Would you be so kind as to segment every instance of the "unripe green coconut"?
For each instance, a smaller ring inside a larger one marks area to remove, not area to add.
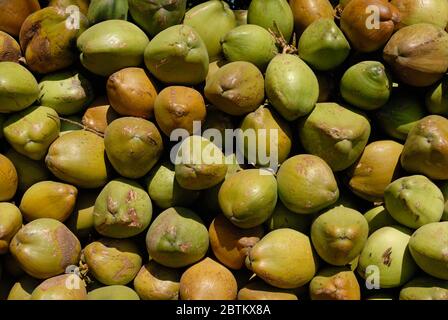
[[[311,280],[314,276],[317,269],[310,240],[307,236],[297,231],[290,229],[277,229],[269,233],[264,237],[250,250],[246,260],[246,266],[262,279],[269,284],[279,288],[286,289],[298,288]]]
[[[281,166],[277,174],[279,198],[288,209],[299,214],[311,214],[323,209],[336,202],[339,196],[339,189],[333,173],[328,165],[320,158],[316,156],[303,154],[292,157],[285,161]]]
[[[150,223],[153,211],[151,200],[143,188],[135,181],[120,178],[109,182],[103,189],[99,195],[95,203],[93,215],[95,228],[100,235],[119,239],[132,237],[144,231]]]
[[[411,230],[400,226],[387,226],[379,229],[370,235],[359,257],[358,272],[362,277],[371,283],[379,285],[382,288],[391,288],[400,287],[411,279],[417,271],[418,268],[411,256],[408,245],[410,238]]]
[[[316,218],[311,227],[311,238],[313,245],[320,257],[328,263],[337,266],[342,266],[347,265],[360,254],[367,240],[368,234],[368,223],[361,213],[352,209],[340,206],[330,210]]]
[[[8,118],[3,127],[3,132],[6,139],[15,150],[33,160],[41,160],[45,155],[52,142],[58,138],[60,130],[60,121],[56,112],[51,108],[43,106],[34,106],[15,114]]]
[[[147,249],[150,257],[160,264],[167,267],[178,268],[190,265],[198,261],[204,257],[208,249],[209,243],[209,238],[207,229],[200,218],[192,211],[188,209],[180,207],[173,207],[162,212],[153,222],[147,232],[146,241]]]

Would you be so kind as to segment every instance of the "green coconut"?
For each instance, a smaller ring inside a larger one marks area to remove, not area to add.
[[[317,101],[319,94],[319,84],[316,76],[306,63],[297,56],[289,54],[279,54],[270,62],[267,68],[265,76],[265,87],[267,97],[272,105],[286,120],[291,121],[308,114],[312,111]]]
[[[209,64],[209,59],[205,44],[198,33],[192,27],[185,25],[175,25],[164,30],[155,36],[144,51],[144,59],[146,66],[153,75],[159,80],[166,83],[175,84],[194,85],[203,82],[207,76]]]
[[[284,289],[288,289],[297,288],[304,285],[314,277],[317,269],[313,254],[311,243],[309,239],[306,235],[294,230],[285,228],[272,231],[266,235],[250,249],[249,253],[246,259],[246,267],[252,271],[259,277],[272,286]]]
[[[340,206],[328,211],[317,217],[314,221],[311,228],[311,239],[314,247],[321,258],[330,264],[338,266],[343,266],[347,265],[357,257],[361,252],[367,240],[369,229],[366,219],[358,211]]]
[[[238,172],[225,180],[220,189],[218,197],[221,210],[228,219],[236,226],[242,228],[251,228],[263,224],[271,215],[277,203],[277,182],[273,174],[266,170],[260,169],[249,169]]]
[[[142,261],[137,245],[131,240],[127,239],[112,239],[104,238],[97,241],[89,243],[83,250],[83,259],[87,265],[89,270],[95,278],[102,283],[109,286],[114,285],[126,285],[134,279],[141,267]]]
[[[45,76],[39,83],[39,88],[40,92],[38,100],[38,104],[49,107],[55,110],[58,114],[65,115],[72,115],[82,111],[89,106],[93,99],[93,89],[90,81],[77,71],[66,71]]]
[[[45,161],[46,165],[53,174],[61,180],[82,188],[97,188],[103,186],[107,183],[109,171],[105,154],[104,139],[96,134],[88,131],[80,130],[66,133],[57,139],[49,148]]]
[[[221,41],[223,53],[226,59],[231,62],[238,61],[245,61],[250,62],[257,66],[260,70],[265,70],[270,61],[278,54],[278,51],[274,37],[265,29],[255,24],[246,24],[233,29],[226,34]]]
[[[56,112],[51,108],[43,106],[34,106],[15,114],[14,114],[7,119],[3,126],[3,132],[6,139],[13,148],[19,153],[33,160],[40,160],[44,158],[51,144],[59,137],[60,127],[60,121]]]
[[[187,11],[183,23],[189,26],[196,30],[200,37],[204,42],[208,51],[208,55],[212,61],[218,58],[222,50],[220,42],[221,38],[227,34],[231,30],[237,26],[235,15],[226,2],[222,1],[213,0],[211,1],[207,1],[196,6]]]
[[[33,75],[24,67],[17,63],[4,61],[6,62],[0,62],[0,113],[8,113],[20,111],[28,107],[35,102],[39,95],[39,90],[37,82]]]
[[[339,105],[335,103],[318,103],[312,113],[302,120],[299,127],[299,133],[302,144],[306,151],[321,158],[326,161],[333,171],[341,171],[351,166],[359,157],[362,153],[366,145],[369,138],[371,129],[369,121],[363,116]]]
[[[163,143],[161,135],[156,126],[151,122],[142,118],[130,117],[122,117],[112,122],[107,128],[105,132],[104,142],[107,155],[113,167],[121,176],[134,179],[142,177],[147,174],[160,158],[163,150]]]
[[[379,285],[382,288],[393,288],[402,286],[412,278],[418,269],[410,253],[408,244],[410,239],[411,230],[400,226],[388,226],[379,229],[370,235],[359,257],[358,272],[364,279],[370,283]]]
[[[439,279],[448,280],[447,245],[448,247],[448,221],[443,222],[436,222],[427,224],[421,227],[414,232],[409,242],[409,248],[413,258],[419,267],[428,274]]]
[[[308,214],[315,213],[331,205],[336,202],[339,196],[339,189],[333,173],[328,165],[319,157],[312,155],[297,155],[285,161],[281,166],[277,174],[279,198],[288,209],[299,214]]]
[[[128,238],[136,235],[144,231],[148,226],[151,220],[153,211],[151,200],[145,190],[135,181],[120,178],[112,181],[107,184],[100,193],[95,203],[93,214],[94,224],[96,231],[104,236],[115,238]]]
[[[258,25],[266,29],[275,32],[279,37],[278,30],[287,42],[289,41],[293,32],[294,23],[292,11],[287,1],[285,0],[252,0],[250,3],[247,14],[247,19],[248,23]]]
[[[364,110],[372,110],[377,109],[384,105],[388,101],[392,88],[392,84],[384,66],[380,62],[374,61],[363,61],[351,67],[345,71],[340,83],[340,92],[345,101],[346,101],[352,105]]]
[[[146,238],[146,244],[148,252],[151,258],[160,264],[167,267],[176,268],[185,267],[201,260],[205,255],[209,246],[209,238],[207,229],[198,215],[192,211],[188,209],[180,207],[173,207],[162,212],[154,221],[148,230]]]
[[[394,219],[403,225],[413,229],[417,229],[426,224],[440,221],[444,210],[444,198],[440,189],[426,177],[421,175],[413,175],[415,176],[403,177],[394,181],[385,189],[384,196],[386,209]]]
[[[300,58],[309,64],[315,69],[324,71],[334,69],[343,63],[348,56],[350,49],[350,45],[343,33],[336,24],[333,19],[318,19],[306,28],[299,39],[298,48]]]
[[[187,0],[157,0],[153,1],[141,0],[128,0],[129,4],[129,12],[135,22],[148,34],[153,37],[162,31],[176,24],[180,24],[184,16],[186,9]]]
[[[135,67],[142,64],[144,51],[149,42],[149,40],[145,33],[137,26],[129,22],[122,20],[107,20],[94,25],[81,34],[77,41],[77,45],[80,52],[80,59],[83,66],[90,71],[95,74],[103,76],[108,76],[121,69],[128,67]]]

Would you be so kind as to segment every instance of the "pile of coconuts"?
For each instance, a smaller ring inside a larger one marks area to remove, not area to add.
[[[0,298],[12,300],[309,300],[448,300],[448,0],[254,0],[250,1],[122,0],[1,0],[0,13]],[[275,132],[278,166],[271,170],[263,157],[248,157],[253,141],[239,140],[231,152],[201,133],[207,129],[254,131],[258,141],[271,142],[270,132]],[[184,161],[193,157],[192,148],[211,151],[219,161],[199,163]],[[180,141],[171,139],[180,130],[187,134]],[[245,155],[247,161],[238,161],[237,153]]]

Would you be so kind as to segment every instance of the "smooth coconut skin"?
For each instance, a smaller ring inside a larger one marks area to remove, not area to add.
[[[26,18],[32,13],[36,11],[41,9],[40,5],[38,0],[17,0],[15,1],[5,1],[2,4],[2,11],[0,15],[0,30],[5,32],[11,35],[16,37],[19,35],[21,27]]]
[[[448,67],[448,33],[439,27],[429,23],[419,23],[402,28],[394,33],[383,50],[383,58],[391,67],[399,79],[404,83],[412,86],[421,87],[425,87],[434,84],[443,77]]]
[[[149,71],[159,80],[165,83],[171,84],[192,85],[198,84],[205,80],[208,71],[209,61],[206,45],[197,32],[191,27],[187,25],[175,25],[164,30],[154,37],[144,51],[144,62]]]
[[[121,69],[128,67],[135,67],[140,65],[143,61],[143,53],[149,42],[148,38],[142,30],[132,23],[122,20],[107,20],[92,26],[84,32],[81,35],[77,40],[77,45],[80,52],[80,60],[84,67],[95,74],[103,76],[108,76]],[[114,41],[112,45],[110,41],[111,37]]]
[[[89,80],[80,73],[75,71],[65,71],[48,75],[41,79],[39,83],[39,88],[40,92],[38,102],[41,105],[53,108],[59,115],[72,115],[82,111],[93,101],[93,87]]]
[[[183,274],[180,280],[180,298],[183,300],[235,300],[237,295],[237,283],[235,278],[231,272],[227,268],[215,261],[209,258],[205,258],[205,259],[188,268]]]
[[[445,280],[448,280],[447,247],[448,249],[448,221],[443,222],[438,222],[426,224],[415,231],[410,240],[409,245],[410,251],[414,259],[419,267],[428,274],[437,278]]]
[[[285,228],[275,230],[269,233],[250,250],[246,260],[246,267],[254,272],[258,276],[269,284],[279,288],[286,289],[298,288],[311,280],[317,271],[310,240],[307,236],[297,231]]]
[[[91,0],[88,8],[87,17],[90,23],[93,24],[103,21],[116,19],[123,20],[127,20],[128,10],[129,8],[128,1],[101,0]]]
[[[110,102],[105,96],[96,98],[83,114],[82,119],[82,124],[88,128],[100,133],[104,133],[108,125],[119,117],[119,114],[110,106]]]
[[[220,189],[218,196],[220,208],[226,217],[237,227],[247,229],[255,227],[265,222],[271,215],[277,203],[277,182],[273,174],[263,169],[248,169],[236,173],[225,180]]]
[[[89,270],[97,280],[106,285],[126,285],[134,279],[142,265],[142,259],[139,251],[135,243],[128,239],[101,239],[98,241],[92,242],[83,249],[83,258],[89,269]]]
[[[289,41],[292,35],[294,26],[293,15],[291,8],[286,0],[252,0],[247,11],[247,23],[257,25],[274,32],[277,34],[279,30],[287,42]],[[276,25],[279,29],[277,32]]]
[[[417,94],[408,88],[399,87],[397,88],[392,88],[391,94],[387,103],[381,108],[376,110],[374,117],[378,125],[387,135],[400,141],[405,141],[408,134],[419,120],[426,116],[426,111]]]
[[[77,187],[70,185],[52,181],[43,181],[35,184],[26,190],[22,198],[20,205],[20,209],[24,217],[28,221],[30,221],[41,218],[51,218],[63,222],[70,216],[74,209],[78,193]]]
[[[210,60],[216,60],[222,51],[220,40],[231,30],[235,28],[237,24],[235,15],[226,2],[222,1],[213,0],[205,2],[194,7],[186,12],[183,23],[193,28],[198,33],[200,37],[205,43]]]
[[[385,204],[386,208],[393,218],[405,226],[416,229],[426,224],[440,221],[444,210],[444,198],[442,192],[437,186],[424,176],[416,175],[398,179],[391,183],[386,189],[384,194],[385,198]]]
[[[112,286],[107,286],[90,291],[87,295],[87,300],[140,300],[140,299],[137,293],[129,287],[120,285],[110,285]]]
[[[64,274],[47,279],[37,286],[34,290],[31,295],[31,300],[87,300],[87,293],[86,288],[83,282],[77,275],[71,274]],[[79,286],[74,286],[74,288],[68,288],[66,283],[75,283],[75,281],[79,283]]]
[[[0,31],[0,61],[7,61],[14,62],[18,63],[20,58],[22,57],[21,49],[20,46],[16,40],[6,32]]]
[[[164,161],[153,168],[146,179],[147,191],[152,201],[161,209],[167,209],[174,206],[188,206],[195,202],[200,195],[200,191],[190,190],[182,188],[175,178],[175,169],[173,164],[168,161]]]
[[[207,113],[204,99],[198,91],[192,88],[181,86],[170,86],[161,91],[157,96],[155,100],[154,109],[155,118],[159,127],[165,135],[170,136],[173,131],[177,129],[186,129],[190,135],[193,134],[193,126],[195,121],[202,124],[204,121]]]
[[[179,298],[180,279],[182,274],[178,269],[163,266],[154,261],[151,261],[143,266],[135,277],[133,282],[134,288],[142,300],[178,300]]]
[[[335,23],[333,19],[320,19],[315,21],[305,29],[299,40],[298,47],[299,57],[318,70],[330,70],[335,68],[342,64],[349,54],[350,50],[350,45],[342,32]]]
[[[81,246],[79,241],[73,233],[63,224],[57,220],[46,218],[41,218],[28,223],[17,232],[10,243],[10,251],[19,264],[22,269],[32,276],[39,279],[47,279],[65,272],[68,266],[78,264],[81,251]]]
[[[360,158],[351,169],[349,185],[352,191],[360,197],[369,201],[378,202],[382,201],[386,187],[392,182],[399,173],[399,166],[400,156],[404,146],[392,140],[380,140],[367,145],[364,150]]]
[[[0,63],[0,113],[8,113],[20,111],[25,109],[35,102],[39,94],[39,90],[37,82],[34,76],[24,67],[17,63],[5,61]]]
[[[448,280],[442,280],[428,276],[421,276],[416,278],[415,278],[409,282],[401,289],[399,297],[400,300],[448,300]]]
[[[238,291],[237,300],[299,300],[294,290],[282,289],[274,287],[259,279],[256,279],[251,281]]]
[[[13,163],[6,157],[0,153],[0,201],[5,201],[9,200],[13,198],[17,190],[18,184],[18,179],[17,172],[15,168]]]
[[[268,64],[278,53],[274,37],[265,29],[257,25],[248,24],[236,27],[230,31],[222,38],[221,43],[223,53],[227,60],[231,62],[238,61],[245,61],[250,62],[257,66],[261,70],[265,70]]]
[[[265,86],[267,98],[273,106],[286,120],[291,121],[308,114],[312,111],[317,101],[319,94],[319,85],[316,77],[312,70],[308,67],[306,63],[297,56],[289,54],[280,54],[271,60],[267,68],[265,76]]]
[[[104,139],[94,133],[87,131],[72,131],[61,136],[51,145],[45,158],[45,162],[49,170],[57,177],[63,181],[82,188],[96,188],[104,186],[107,183],[109,171],[105,156]]]
[[[369,235],[376,231],[377,230],[383,227],[390,226],[392,226],[396,224],[396,220],[394,220],[390,214],[384,207],[385,206],[378,206],[364,213],[364,216],[368,223],[369,227]]]
[[[246,115],[241,124],[240,127],[243,132],[243,136],[246,130],[254,130],[256,137],[256,145],[259,146],[260,144],[265,146],[266,153],[266,157],[268,160],[272,156],[276,156],[279,164],[283,163],[288,157],[291,150],[293,135],[289,124],[273,110],[270,109],[264,106],[260,106],[257,110]],[[269,165],[269,163],[262,162],[259,156],[259,147],[253,149],[256,154],[249,154],[250,149],[249,140],[243,139],[238,146],[240,151],[244,152],[246,159],[256,159],[256,164],[263,166]],[[276,135],[276,139],[270,136],[274,131]],[[271,140],[275,142],[271,151]],[[262,140],[260,137],[266,137]]]
[[[295,31],[297,35],[301,35],[304,30],[313,22],[322,18],[327,19],[333,19],[334,15],[333,8],[329,0],[288,0],[289,4],[291,8],[293,15]]]
[[[13,237],[19,230],[22,226],[22,221],[23,219],[20,210],[14,205],[10,203],[4,202],[0,202],[0,254],[6,254],[9,250],[9,246],[10,242]]]
[[[400,11],[386,0],[352,0],[343,7],[340,22],[341,28],[353,47],[357,50],[363,52],[373,52],[383,47],[392,35],[396,27],[400,20]],[[380,19],[379,28],[375,27],[370,27],[366,22],[370,21],[370,16],[369,6],[376,6],[379,10]]]
[[[263,237],[264,231],[261,225],[248,229],[242,229],[237,227],[233,224],[223,215],[219,215],[210,223],[209,231],[210,245],[216,257],[222,264],[231,269],[241,269],[244,265],[247,252],[251,247]]]
[[[314,213],[336,202],[339,196],[339,190],[333,173],[328,165],[319,157],[305,154],[292,157],[287,160],[281,165],[277,175],[278,187],[278,195],[283,204],[290,210],[299,214],[309,214]]]
[[[186,10],[186,0],[158,0],[149,2],[146,0],[128,0],[129,6],[129,12],[135,22],[148,34],[153,37],[162,31],[181,22]]]
[[[161,135],[155,124],[147,120],[135,117],[123,117],[112,122],[105,131],[104,138],[105,150],[108,158],[115,170],[123,177],[136,179],[145,176],[157,162],[161,156],[163,151],[163,143]]]
[[[382,227],[370,235],[359,257],[359,262],[357,270],[361,277],[365,279],[370,276],[378,276],[374,274],[366,274],[366,270],[368,266],[375,266],[379,269],[379,283],[381,288],[394,288],[399,287],[406,283],[414,276],[418,269],[410,253],[408,245],[411,233],[410,229],[400,226],[395,226]]]
[[[128,116],[141,117],[147,119],[154,117],[154,105],[157,95],[157,91],[147,72],[142,68],[130,67],[117,71],[108,78],[107,87],[107,95],[113,109],[119,114],[123,116]]]
[[[342,78],[340,84],[340,92],[343,98],[352,105],[364,110],[374,110],[379,108],[385,104],[389,99],[392,88],[392,84],[384,65],[376,61],[363,61],[347,69]]]
[[[419,23],[430,23],[438,26],[441,28],[445,28],[448,23],[448,2],[441,0],[429,0],[425,1],[413,0],[392,0],[391,4],[395,6],[400,12],[400,19],[399,28]]]
[[[209,140],[200,136],[193,135],[187,138],[181,144],[176,156],[175,173],[175,177],[180,186],[189,190],[202,190],[207,189],[216,185],[223,181],[226,175],[228,168],[223,154],[221,150]]]

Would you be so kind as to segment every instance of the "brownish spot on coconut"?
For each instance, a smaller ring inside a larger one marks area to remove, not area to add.
[[[387,266],[388,267],[390,267],[392,262],[391,253],[392,255],[392,247],[390,247],[383,253],[382,257],[383,261],[383,264]]]

